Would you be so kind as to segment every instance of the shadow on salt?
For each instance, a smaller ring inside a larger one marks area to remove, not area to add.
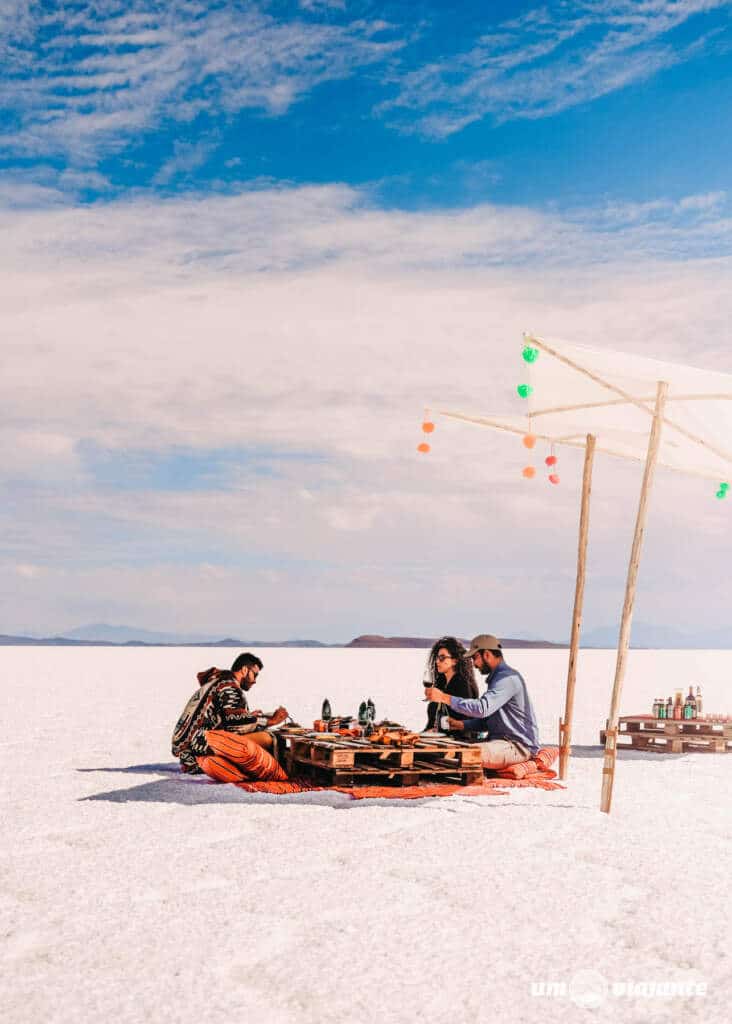
[[[79,802],[101,801],[116,803],[140,802],[171,803],[187,806],[219,804],[266,804],[328,807],[339,810],[378,806],[398,808],[433,806],[445,806],[446,802],[462,802],[459,792],[451,798],[441,799],[427,796],[423,799],[395,800],[380,798],[354,800],[347,794],[327,790],[292,794],[249,793],[231,785],[213,783],[207,776],[182,775],[177,762],[155,764],[132,765],[123,767],[80,768],[76,771],[87,773],[95,772],[119,774],[158,774],[166,777],[122,789],[106,791],[81,798]],[[468,797],[464,802],[480,806],[498,803],[494,798]],[[504,806],[511,801],[502,797],[500,803]]]
[[[80,798],[80,803],[85,801],[172,803],[188,806],[211,804],[291,804],[299,806],[324,806],[339,810],[378,806],[398,808],[433,806],[441,807],[470,804],[477,806],[506,806],[525,801],[524,790],[519,797],[516,789],[499,800],[477,797],[462,798],[458,792],[449,798],[437,799],[430,797],[402,800],[379,798],[354,800],[347,794],[330,791],[320,791],[290,794],[249,793],[234,786],[214,783],[207,776],[182,774],[177,761],[116,767],[78,768],[78,772],[144,775],[154,774],[165,777],[123,789],[110,790]],[[618,759],[632,761],[672,761],[687,755],[681,754],[657,753],[618,748]],[[573,746],[572,756],[579,759],[600,758],[604,755],[604,747],[597,745]],[[570,804],[562,802],[548,804],[542,801],[543,805],[567,808]]]

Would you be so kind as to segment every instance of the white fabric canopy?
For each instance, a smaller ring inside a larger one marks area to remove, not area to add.
[[[597,436],[597,451],[645,462],[658,382],[666,382],[668,389],[658,462],[667,468],[712,479],[719,483],[732,480],[732,375],[639,357],[615,351],[606,351],[525,335],[525,344],[539,350],[534,363],[523,362],[522,382],[533,388],[528,400],[516,396],[517,415],[506,417],[491,417],[441,410],[441,415],[523,435],[529,433],[552,444],[584,447],[587,433]]]

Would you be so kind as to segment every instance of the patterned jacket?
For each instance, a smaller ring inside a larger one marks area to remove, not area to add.
[[[197,675],[199,687],[188,701],[175,727],[172,738],[172,754],[179,758],[183,772],[195,774],[201,773],[195,757],[214,753],[206,743],[205,732],[210,729],[220,729],[240,734],[255,731],[266,723],[250,712],[245,693],[230,671],[211,668]]]

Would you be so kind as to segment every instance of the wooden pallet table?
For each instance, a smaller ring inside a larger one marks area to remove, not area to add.
[[[625,748],[657,752],[679,753],[702,752],[723,753],[732,751],[732,722],[723,723],[702,719],[685,720],[657,719],[652,716],[622,716],[618,723],[617,749]],[[604,746],[606,738],[606,729],[600,732],[600,741]]]
[[[467,785],[482,781],[483,775],[480,749],[475,745],[440,736],[420,736],[414,745],[390,746],[372,743],[366,738],[359,739],[297,729],[282,728],[277,734],[279,760],[291,778],[299,777],[327,786],[389,785],[408,786],[426,782],[440,782]]]

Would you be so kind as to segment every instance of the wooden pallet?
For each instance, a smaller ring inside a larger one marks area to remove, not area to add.
[[[372,743],[367,739],[354,739],[296,730],[281,729],[277,735],[279,759],[290,777],[303,777],[318,784],[350,787],[356,785],[415,785],[421,782],[441,782],[467,785],[481,781],[483,777],[481,751],[477,746],[453,740],[448,737],[420,737],[415,745],[387,746]]]
[[[661,720],[648,716],[624,716],[618,721],[617,749],[633,749],[663,753],[682,753],[701,752],[724,753],[732,750],[732,723],[715,723],[703,719],[691,720]],[[606,740],[606,729],[600,732],[600,741],[603,746]]]
[[[680,720],[674,719],[657,719],[652,716],[624,716],[619,719],[619,734],[639,732],[657,735],[684,736],[690,736],[701,735],[732,739],[732,722],[715,722],[705,719]]]

